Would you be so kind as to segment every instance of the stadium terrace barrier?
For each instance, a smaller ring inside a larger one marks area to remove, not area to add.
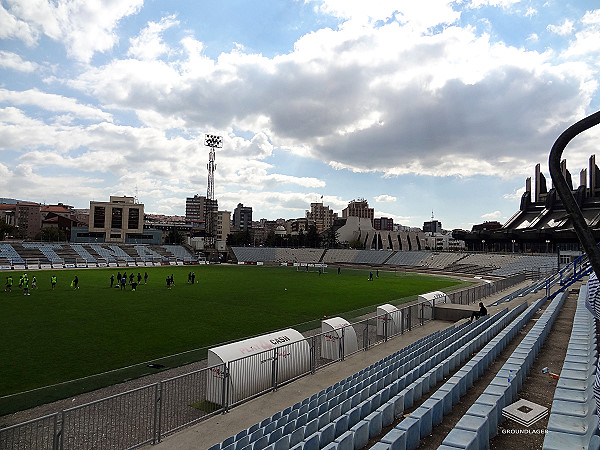
[[[0,429],[0,449],[45,448],[56,450],[66,450],[82,448],[106,449],[121,448],[134,448],[149,443],[158,443],[163,436],[242,403],[336,362],[344,360],[349,354],[345,352],[343,344],[346,328],[352,327],[357,336],[358,348],[356,352],[363,351],[396,335],[402,334],[433,319],[433,306],[427,301],[406,306],[383,316],[377,316],[352,323],[341,329],[340,350],[337,354],[337,359],[331,360],[322,357],[322,333],[282,347],[261,352],[223,364],[206,368],[66,410],[31,421]],[[309,364],[290,376],[284,360],[293,347],[309,344]],[[258,390],[254,387],[256,373],[247,367],[265,366],[267,383]],[[234,397],[230,391],[229,376],[236,369],[242,388]],[[219,402],[215,403],[214,393],[209,393],[210,386],[214,386],[215,377],[220,383]],[[384,335],[377,335],[377,321],[384,322]],[[391,323],[400,323],[401,327],[387,327]],[[246,368],[240,372],[237,367]]]
[[[495,293],[509,288],[525,281],[527,277],[523,274],[518,274],[506,278],[467,288],[446,294],[449,298],[450,303],[457,304],[470,304],[478,301]]]

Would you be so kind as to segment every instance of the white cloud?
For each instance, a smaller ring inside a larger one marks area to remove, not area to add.
[[[385,21],[394,18],[401,23],[405,24],[415,31],[422,32],[441,24],[451,24],[459,19],[460,13],[452,8],[453,0],[429,0],[425,2],[400,2],[393,0],[382,0],[374,2],[367,2],[360,0],[321,0],[319,8],[322,13],[331,15],[345,20],[344,27],[350,29],[378,21]]]
[[[525,187],[521,187],[521,188],[516,189],[511,193],[502,195],[504,199],[515,200],[517,201],[521,199],[522,196],[525,192]]]
[[[28,61],[24,61],[19,55],[11,52],[5,51],[0,50],[0,67],[17,71],[22,72],[31,73],[39,67],[36,63]]]
[[[14,37],[20,39],[28,45],[33,45],[39,40],[39,36],[43,34],[65,46],[69,55],[78,60],[88,62],[95,52],[103,52],[113,47],[117,41],[117,37],[114,31],[117,24],[124,17],[137,13],[143,4],[143,0],[109,0],[98,2],[83,0],[59,0],[52,2],[45,0],[6,0],[7,8],[0,7],[0,31],[0,37]]]
[[[385,194],[381,194],[383,195],[379,195],[374,198],[376,203],[377,201],[378,203],[382,202],[393,202],[397,201],[397,198],[396,197]]]
[[[75,114],[81,119],[100,120],[112,121],[111,115],[97,108],[86,105],[81,105],[77,100],[59,95],[45,93],[35,89],[17,92],[4,89],[0,89],[0,102],[9,103],[15,105],[31,105],[48,111],[59,112],[69,112]]]
[[[174,15],[160,19],[159,23],[153,22],[149,22],[147,27],[141,31],[139,35],[130,39],[130,48],[128,52],[129,55],[139,59],[150,60],[157,58],[168,52],[168,47],[163,41],[161,36],[163,32],[169,28],[179,24]]]
[[[497,220],[501,218],[502,218],[502,213],[498,210],[488,213],[482,215],[481,218],[487,221]]]
[[[574,22],[566,18],[561,25],[557,25],[549,24],[546,29],[551,32],[559,35],[564,36],[572,34],[574,27]]]
[[[512,177],[539,159],[561,127],[579,114],[594,90],[593,73],[587,66],[551,63],[550,56],[490,42],[488,35],[478,36],[473,29],[449,27],[436,34],[424,36],[393,23],[375,28],[365,27],[353,31],[324,29],[304,36],[295,45],[294,52],[270,59],[260,55],[246,54],[237,49],[211,60],[204,55],[202,44],[187,37],[178,48],[163,49],[173,56],[183,49],[180,60],[115,60],[104,66],[84,72],[71,86],[93,94],[110,107],[134,110],[147,126],[157,127],[161,123],[183,128],[206,130],[246,129],[258,136],[243,148],[232,137],[232,147],[260,159],[269,156],[274,146],[358,172],[380,171],[390,175],[413,173],[440,176],[454,175],[497,174]],[[589,93],[579,88],[591,82]]]
[[[508,8],[512,6],[521,2],[521,0],[471,0],[470,5],[473,8],[479,8],[483,6],[490,6],[497,7]]]
[[[6,10],[3,4],[0,4],[0,39],[18,39],[25,43],[28,46],[32,46],[37,42],[39,35],[38,31],[30,26],[26,21],[21,20]]]
[[[583,28],[575,34],[575,40],[570,43],[569,48],[561,55],[566,58],[579,58],[589,56],[595,61],[600,53],[600,8],[599,10],[589,11],[584,15],[581,21]]]

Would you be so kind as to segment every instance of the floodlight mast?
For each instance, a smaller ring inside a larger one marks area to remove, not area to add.
[[[204,145],[210,148],[209,155],[209,161],[207,165],[208,173],[207,194],[207,198],[205,210],[205,226],[206,242],[210,248],[214,243],[214,213],[213,209],[214,201],[214,173],[216,169],[215,158],[215,148],[223,148],[223,140],[222,136],[207,134],[205,134]]]

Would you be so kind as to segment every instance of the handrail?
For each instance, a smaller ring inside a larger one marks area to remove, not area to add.
[[[586,223],[582,213],[562,173],[560,166],[561,157],[564,150],[568,143],[579,134],[600,123],[600,111],[588,116],[572,125],[563,132],[554,143],[549,156],[549,164],[550,174],[554,185],[573,223],[574,229],[582,245],[597,276],[600,276],[600,250],[597,246],[592,233]]]

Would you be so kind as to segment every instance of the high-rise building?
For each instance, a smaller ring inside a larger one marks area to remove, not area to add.
[[[36,203],[26,202],[17,202],[15,210],[15,224],[18,229],[20,234],[25,237],[31,239],[35,238],[35,235],[41,231],[42,220],[41,211],[41,205]]]
[[[442,231],[442,224],[439,220],[432,219],[432,220],[428,222],[424,222],[423,227],[423,232],[430,233],[441,233]]]
[[[195,195],[191,197],[186,198],[186,213],[185,215],[187,223],[195,224],[197,226],[204,221],[206,198],[205,196]]]
[[[104,202],[90,201],[89,235],[103,236],[104,242],[116,242],[123,243],[129,240],[138,238],[143,235],[144,209],[144,204],[135,203],[134,197],[118,196],[110,196],[110,202]]]
[[[382,217],[380,218],[375,218],[373,222],[373,227],[374,225],[375,230],[389,231],[393,231],[394,227],[394,223],[392,218]]]
[[[240,231],[245,231],[251,229],[252,225],[252,207],[245,206],[240,202],[234,210],[233,223],[234,227]]]
[[[374,213],[374,208],[369,208],[368,203],[365,199],[359,199],[357,200],[353,200],[349,202],[348,207],[342,210],[342,218],[355,217],[363,218],[367,218],[371,220],[371,224],[373,225]]]
[[[314,221],[316,227],[318,232],[321,232],[329,228],[334,224],[334,220],[338,218],[338,214],[336,213],[327,206],[324,206],[323,203],[318,203],[314,202],[316,203],[311,203],[311,211],[306,211],[306,218],[310,220]]]
[[[231,211],[218,211],[216,215],[217,219],[216,235],[215,237],[217,241],[226,241],[227,237],[230,233],[230,219]]]

